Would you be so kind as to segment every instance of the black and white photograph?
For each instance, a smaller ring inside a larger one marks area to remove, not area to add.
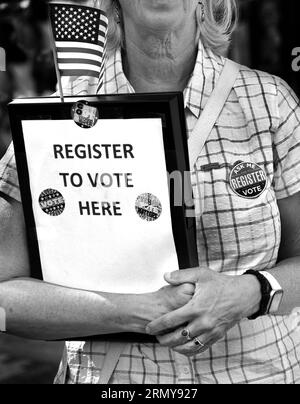
[[[101,385],[90,394],[100,400],[118,399],[130,402],[148,399],[200,399],[200,385],[229,384],[300,384],[300,2],[293,0],[0,0],[0,385],[72,384]]]

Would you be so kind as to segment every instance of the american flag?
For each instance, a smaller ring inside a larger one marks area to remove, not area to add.
[[[99,80],[99,87],[102,87],[105,66],[108,23],[107,15],[101,10],[88,7],[55,3],[50,5],[50,16],[55,43],[57,56],[58,68],[61,76],[85,76],[94,77]]]

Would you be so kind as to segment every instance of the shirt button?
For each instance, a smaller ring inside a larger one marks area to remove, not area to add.
[[[190,374],[190,368],[188,367],[184,367],[183,369],[183,373],[186,375]]]

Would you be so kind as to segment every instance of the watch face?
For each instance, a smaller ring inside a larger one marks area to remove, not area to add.
[[[268,313],[272,315],[276,315],[278,313],[283,297],[283,291],[276,291],[278,292],[274,292],[274,294],[271,298]]]

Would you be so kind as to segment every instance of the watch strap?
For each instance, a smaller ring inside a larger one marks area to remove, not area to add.
[[[265,271],[261,271],[263,272],[260,272],[269,282],[273,291],[279,291],[283,289],[277,280],[271,273]]]
[[[270,299],[271,295],[272,289],[271,285],[266,277],[261,273],[258,271],[250,270],[246,272],[242,275],[252,275],[256,277],[260,284],[261,288],[262,297],[260,305],[259,311],[247,319],[251,320],[255,320],[258,318],[267,314]]]
[[[6,311],[4,309],[0,307],[0,333],[5,333],[6,331]]]

